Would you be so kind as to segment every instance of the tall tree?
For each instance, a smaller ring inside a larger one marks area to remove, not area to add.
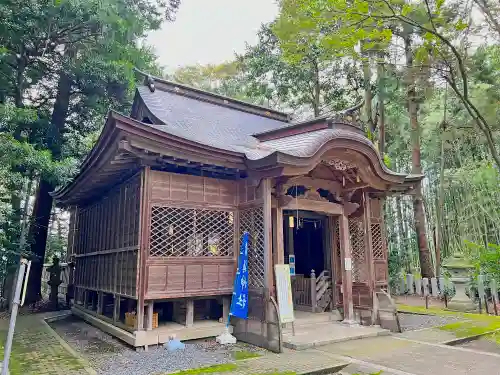
[[[55,2],[47,0],[33,0],[23,3],[5,1],[0,4],[0,14],[3,20],[0,44],[3,49],[0,68],[8,82],[4,97],[7,102],[11,100],[17,108],[34,108],[39,118],[37,128],[31,123],[18,123],[12,128],[14,140],[32,143],[36,148],[48,150],[51,159],[60,162],[68,157],[81,156],[70,154],[76,150],[84,151],[80,144],[101,126],[103,118],[110,105],[121,110],[130,105],[133,82],[133,67],[152,67],[154,58],[148,48],[138,46],[138,38],[143,38],[148,30],[158,28],[164,18],[171,18],[175,9],[179,6],[179,0],[172,0],[167,3],[136,0],[118,1],[112,0],[100,1],[66,0]],[[29,230],[31,243],[30,252],[34,260],[27,298],[30,302],[37,299],[40,291],[41,272],[46,246],[48,226],[53,203],[50,193],[61,181],[42,173],[39,179],[33,213],[33,220]]]
[[[295,55],[295,59],[285,59],[286,47],[274,32],[275,23],[262,25],[258,33],[258,43],[253,46],[247,46],[246,52],[238,58],[243,70],[248,87],[248,96],[263,96],[270,100],[274,100],[283,107],[316,117],[349,107],[360,99],[359,91],[362,87],[362,80],[357,69],[349,59],[332,56],[321,45],[314,43],[301,46],[300,53]]]

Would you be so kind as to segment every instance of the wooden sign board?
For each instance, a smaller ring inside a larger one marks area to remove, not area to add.
[[[277,300],[281,324],[290,323],[294,321],[294,314],[292,292],[291,285],[290,270],[290,266],[287,264],[276,264],[275,267],[276,287],[277,293]]]

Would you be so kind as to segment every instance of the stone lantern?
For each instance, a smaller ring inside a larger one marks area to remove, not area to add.
[[[59,258],[55,256],[53,258],[53,263],[50,267],[46,268],[49,273],[49,279],[48,284],[51,288],[49,297],[51,305],[54,309],[58,309],[59,306],[58,301],[58,290],[59,286],[62,282],[61,277],[61,267],[59,263]]]
[[[465,259],[462,255],[454,254],[453,256],[444,262],[442,266],[451,274],[451,280],[455,288],[455,295],[448,303],[448,309],[465,312],[475,310],[476,306],[466,294],[466,288],[470,279],[470,273],[474,267],[472,263]]]

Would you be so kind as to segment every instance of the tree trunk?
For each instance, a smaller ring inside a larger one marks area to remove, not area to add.
[[[422,174],[421,161],[420,136],[420,130],[418,120],[418,112],[415,83],[415,76],[413,62],[413,53],[411,45],[411,38],[409,35],[404,38],[405,44],[406,66],[406,82],[408,101],[408,107],[411,129],[412,157],[412,174]],[[413,199],[414,217],[421,272],[422,277],[434,277],[434,272],[430,250],[427,241],[424,207],[423,202],[422,186],[420,182],[415,188]]]
[[[372,105],[373,97],[371,87],[371,74],[370,61],[366,54],[362,64],[363,69],[364,91],[364,99],[366,122],[368,127],[369,133],[368,135],[371,141],[375,143],[374,133],[375,131],[375,124],[373,118],[373,109]]]
[[[383,62],[379,62],[377,68],[378,97],[379,97],[378,104],[379,102],[379,116],[378,120],[379,138],[379,153],[383,158],[385,151],[385,85],[384,79],[385,75],[385,67]]]
[[[314,117],[319,117],[321,113],[320,108],[320,95],[321,91],[319,73],[319,68],[318,63],[317,61],[313,61],[314,76],[314,80],[313,105]]]
[[[41,280],[46,248],[49,223],[53,204],[53,200],[50,194],[55,188],[51,182],[42,177],[38,188],[33,211],[33,220],[30,228],[31,250],[33,261],[27,289],[26,298],[27,303],[34,303],[41,297]],[[62,135],[69,107],[71,84],[70,78],[64,73],[60,75],[57,95],[52,115],[50,127],[47,139],[47,144],[52,153],[53,160],[59,160],[61,156],[61,151]]]

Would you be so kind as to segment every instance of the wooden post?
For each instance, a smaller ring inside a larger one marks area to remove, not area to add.
[[[369,288],[370,294],[372,301],[372,314],[371,318],[372,324],[376,324],[378,317],[378,306],[375,287],[376,281],[374,265],[373,250],[372,236],[371,225],[371,209],[370,198],[367,192],[363,192],[363,197],[364,211],[363,220],[364,228],[366,261],[367,263],[369,279]]]
[[[222,317],[223,323],[227,323],[228,322],[230,309],[231,299],[229,296],[224,296],[222,297],[223,303],[223,315]]]
[[[83,307],[86,309],[88,309],[88,292],[89,291],[85,290],[83,292]]]
[[[103,315],[103,310],[104,294],[102,291],[99,291],[97,295],[97,314]]]
[[[263,261],[264,267],[264,286],[270,294],[273,282],[272,259],[272,225],[271,202],[271,178],[264,178],[261,183],[263,202],[263,213],[264,235],[264,257]]]
[[[294,228],[289,227],[288,223],[288,219],[287,222],[288,234],[287,238],[288,246],[287,245],[289,255],[294,255]]]
[[[310,278],[311,298],[311,304],[312,312],[316,312],[317,308],[316,289],[316,278],[315,271],[313,268],[311,271]]]
[[[344,316],[344,322],[351,324],[355,323],[354,318],[353,298],[352,289],[352,267],[351,250],[348,219],[347,215],[344,212],[339,218],[340,243],[341,249],[342,284],[343,302]]]
[[[187,299],[186,304],[186,319],[185,324],[188,328],[193,326],[194,322],[194,300],[192,299]]]
[[[113,320],[115,323],[119,321],[120,319],[120,311],[121,297],[117,295],[114,295],[114,305],[113,316]]]
[[[331,286],[332,296],[331,311],[334,311],[336,308],[337,299],[336,292],[336,277],[337,279],[336,270],[336,265],[335,265],[337,254],[335,234],[335,218],[332,216],[328,216],[327,219],[328,231],[330,239],[328,243],[329,243],[330,249],[325,249],[331,253],[330,259],[331,275],[331,282],[332,288]]]
[[[278,207],[274,210],[275,217],[273,221],[275,226],[275,240],[273,245],[275,246],[274,251],[275,256],[274,260],[274,264],[284,264],[284,257],[283,224],[283,212],[282,208]]]
[[[151,301],[147,302],[147,330],[150,331],[153,329],[153,323],[154,305],[154,301]]]

